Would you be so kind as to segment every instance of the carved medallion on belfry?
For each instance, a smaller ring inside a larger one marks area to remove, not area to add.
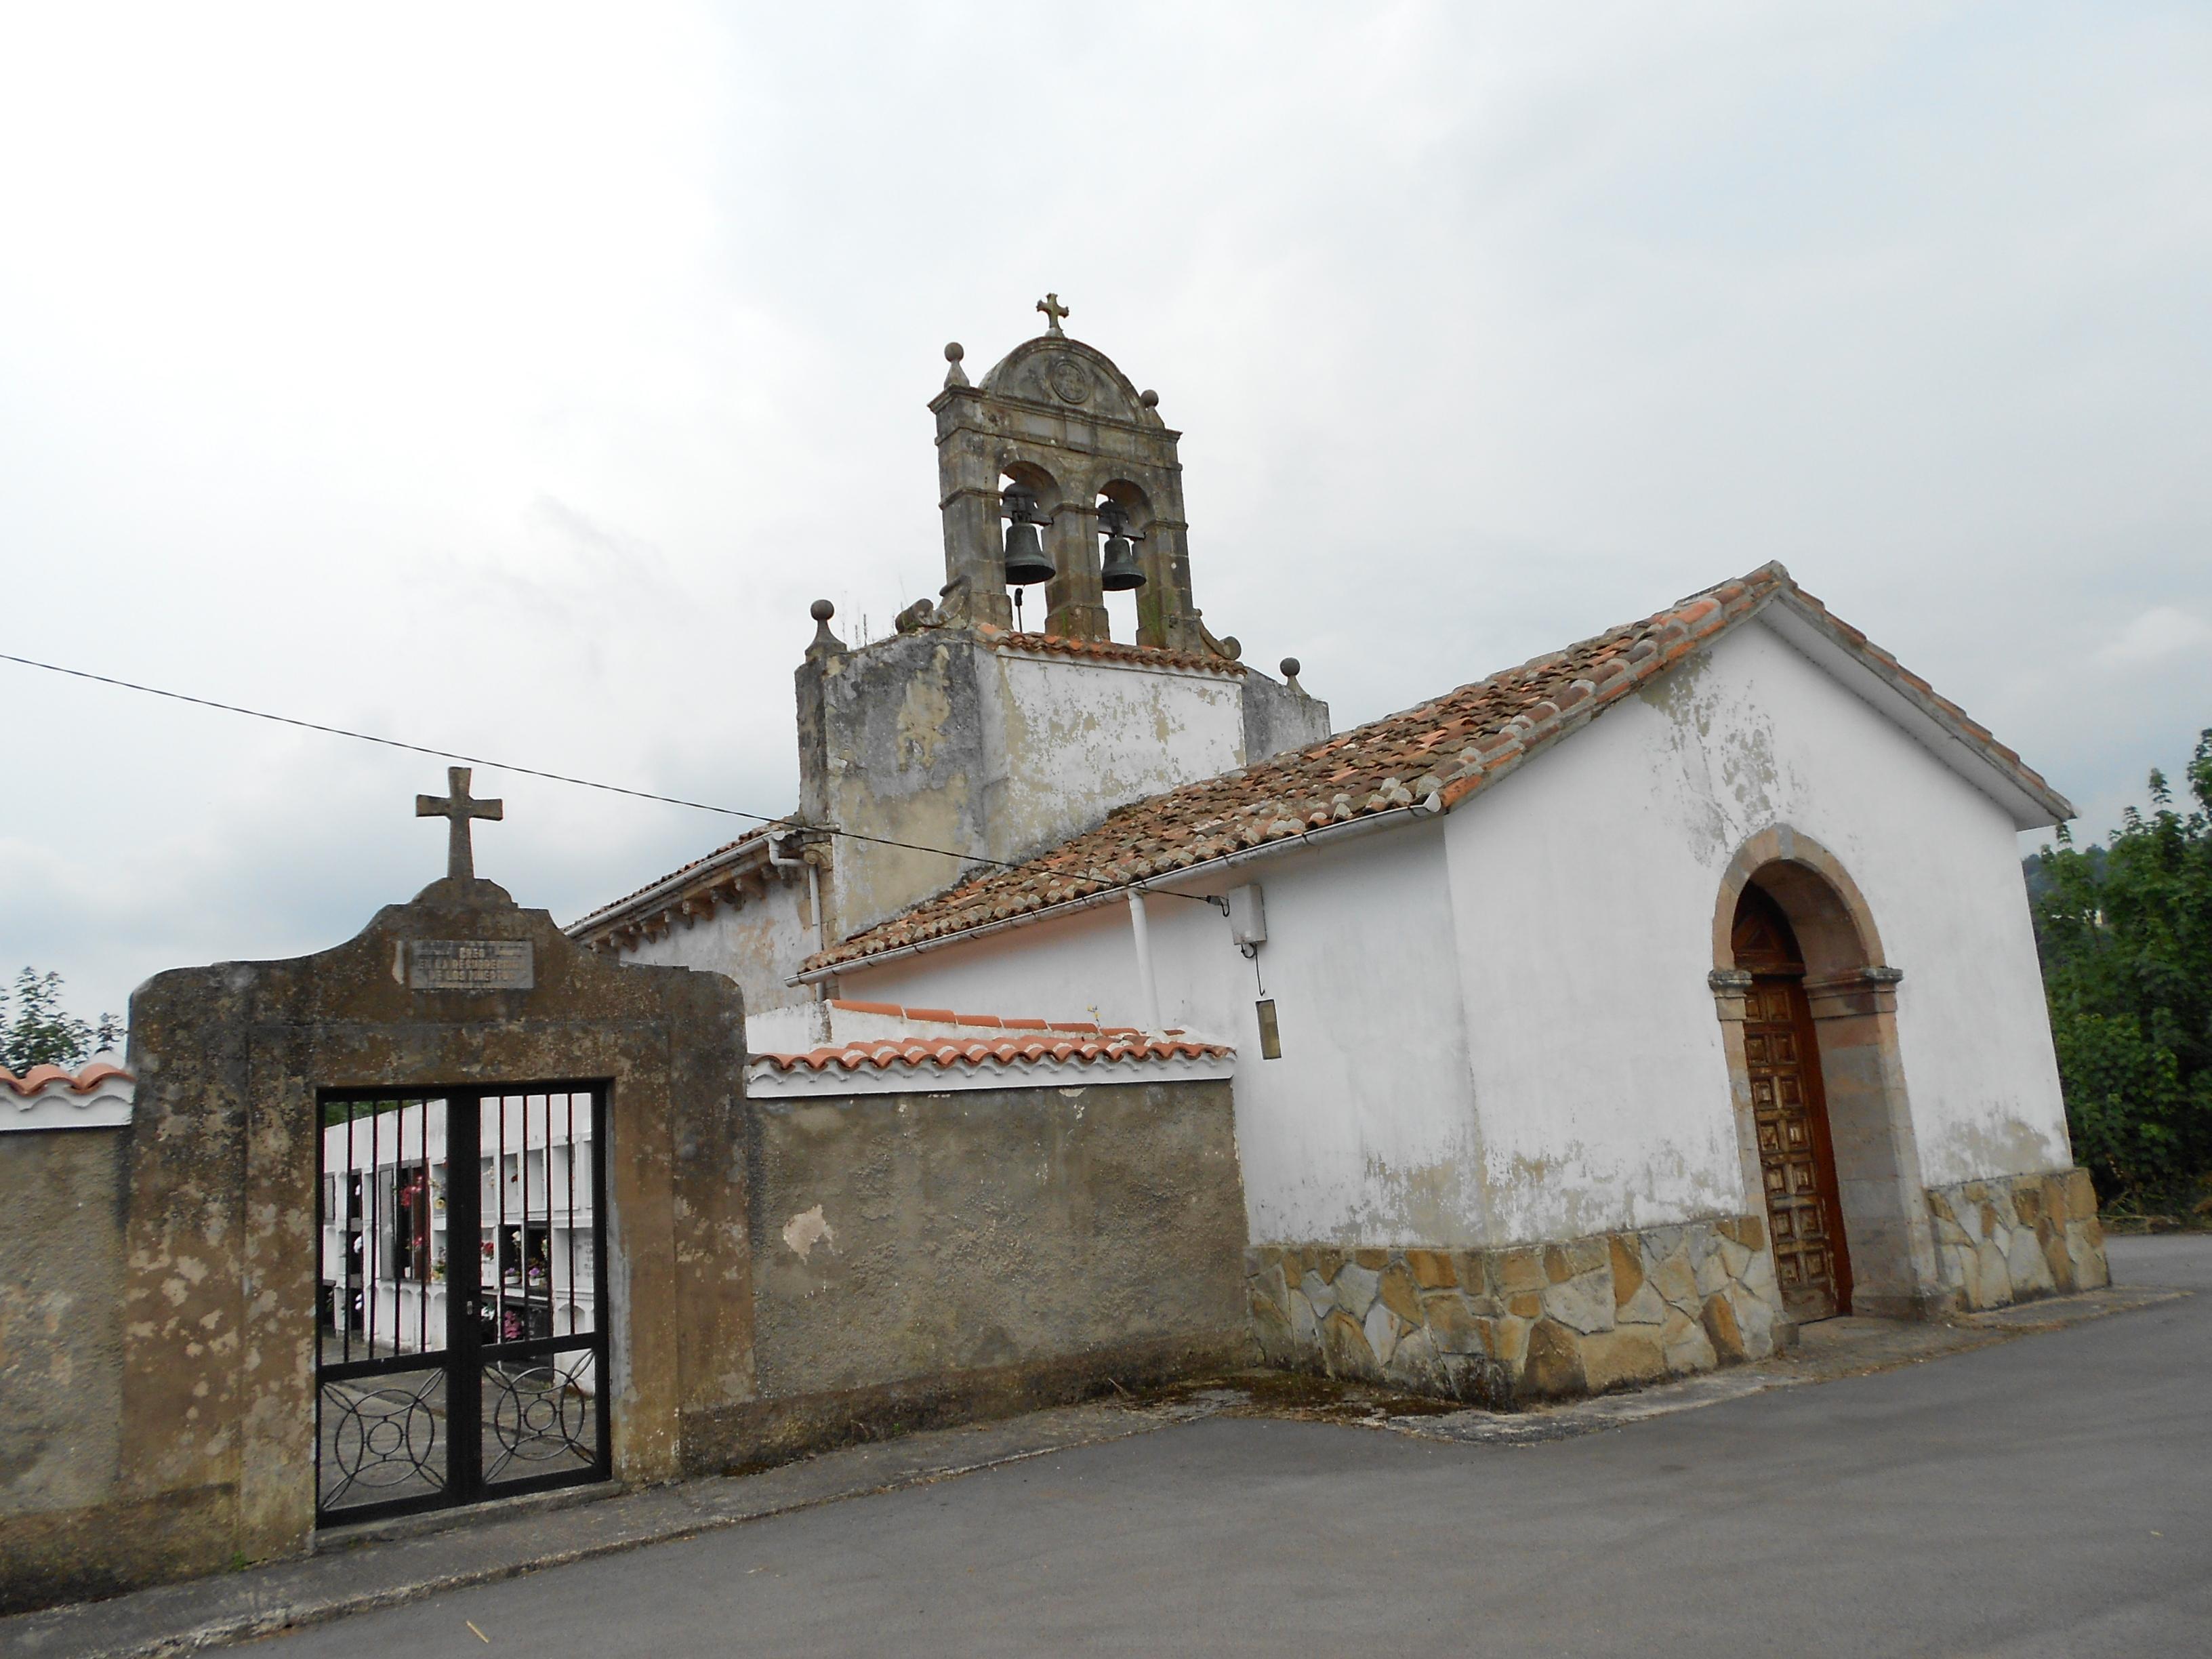
[[[1061,357],[1053,364],[1048,373],[1048,383],[1053,392],[1065,402],[1079,404],[1088,399],[1093,389],[1091,376],[1083,365],[1073,358]]]

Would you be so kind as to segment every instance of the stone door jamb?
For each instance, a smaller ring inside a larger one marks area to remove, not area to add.
[[[1812,838],[1784,824],[1761,831],[1740,848],[1722,878],[1713,921],[1711,988],[1722,1026],[1746,1191],[1765,1201],[1743,1030],[1752,975],[1735,966],[1732,935],[1737,902],[1755,875],[1785,909],[1807,957],[1806,994],[1814,1026],[1854,1278],[1853,1311],[1881,1317],[1931,1317],[1947,1310],[1951,1301],[1942,1285],[1896,1028],[1897,989],[1903,970],[1887,964],[1870,908],[1840,861]]]

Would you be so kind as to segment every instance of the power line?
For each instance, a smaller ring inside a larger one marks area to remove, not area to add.
[[[784,816],[766,815],[449,750],[214,700],[2,652],[0,660],[166,699],[429,757],[658,803],[745,819],[772,828],[827,835],[867,843],[945,856],[964,863],[982,863],[1005,869],[1024,868],[1024,863],[866,834],[835,826],[799,823]],[[1092,872],[1073,872],[1074,876],[1111,888],[1129,888],[1137,884]],[[1211,903],[1212,897],[1149,887],[1146,892]]]

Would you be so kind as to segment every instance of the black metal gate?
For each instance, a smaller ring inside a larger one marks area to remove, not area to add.
[[[322,1094],[317,1243],[321,1291],[316,1401],[317,1522],[348,1522],[608,1478],[610,1469],[603,1085],[536,1084],[410,1092],[329,1091]]]

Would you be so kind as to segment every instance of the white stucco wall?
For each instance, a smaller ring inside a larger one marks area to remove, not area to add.
[[[1284,1059],[1260,1059],[1251,965],[1235,952],[1218,911],[1161,896],[1149,907],[1164,1018],[1238,1045],[1236,1111],[1254,1243],[1504,1244],[1758,1209],[1760,1195],[1745,1188],[1720,1028],[1707,982],[1718,885],[1735,852],[1755,833],[1784,824],[1823,844],[1849,870],[1873,910],[1888,963],[1905,970],[1896,1018],[1925,1184],[2061,1167],[2071,1161],[2010,819],[1972,785],[1763,625],[1752,624],[1444,817],[1321,849],[1298,849],[1182,887],[1211,892],[1250,879],[1265,888],[1270,936],[1261,964],[1280,1013]],[[844,975],[841,994],[915,1006],[1136,1024],[1135,960],[1125,909],[1115,905]]]
[[[1655,1224],[1759,1203],[1743,1189],[1721,1035],[1706,983],[1718,882],[1740,847],[1757,832],[1784,824],[1820,842],[1850,873],[1871,908],[1889,963],[1905,969],[1896,1018],[1925,1184],[2065,1166],[2070,1157],[2012,823],[2003,810],[1762,624],[1753,624],[1541,757],[1447,820],[1451,891],[1463,955],[1469,1042],[1486,1155],[1484,1178],[1501,1242]]]
[[[804,872],[796,876],[772,875],[766,896],[750,896],[740,906],[720,905],[710,918],[688,923],[679,919],[658,939],[645,939],[619,958],[623,965],[686,967],[722,973],[736,981],[743,993],[750,1047],[761,1047],[751,1028],[757,1017],[781,1008],[812,1005],[816,994],[809,988],[793,988],[785,981],[819,945]]]
[[[984,657],[988,681],[981,699],[984,753],[991,759],[985,794],[994,853],[1015,859],[1056,844],[1097,823],[1115,806],[1243,765],[1244,731],[1240,684],[1237,678],[1209,672],[1087,661],[999,649]]]
[[[1237,1045],[1236,1109],[1249,1223],[1255,1242],[1479,1243],[1485,1221],[1468,1172],[1480,1167],[1449,909],[1438,899],[1445,878],[1442,825],[1432,822],[1342,844],[1285,854],[1236,874],[1169,884],[1191,892],[1218,892],[1249,878],[1262,884],[1269,934],[1259,966],[1277,1008],[1283,1058],[1261,1058],[1254,965],[1238,952],[1218,910],[1158,893],[1147,905],[1164,1023]],[[1126,907],[1118,903],[842,975],[842,996],[979,1012],[1139,1024],[1134,949]]]

